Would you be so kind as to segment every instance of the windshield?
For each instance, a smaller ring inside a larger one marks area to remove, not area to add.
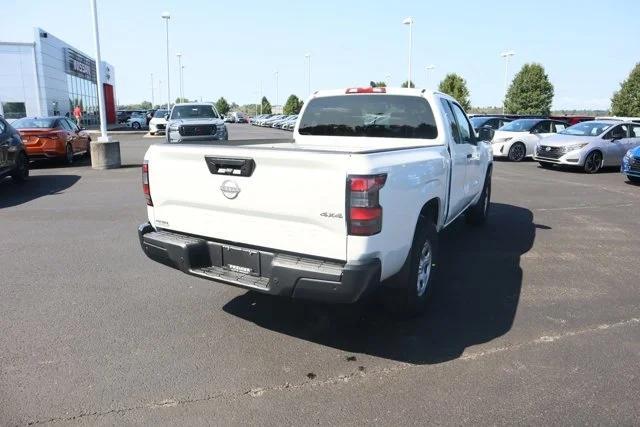
[[[171,119],[179,119],[202,118],[219,118],[211,105],[180,105],[174,107],[171,114]]]
[[[474,118],[470,118],[470,120],[474,128],[477,128],[482,126],[489,120],[485,117],[472,117]]]
[[[397,138],[412,138],[435,139],[438,133],[433,113],[429,103],[423,98],[415,96],[387,95],[347,95],[316,98],[310,101],[302,117],[298,132],[303,135]]]
[[[46,118],[23,118],[13,122],[12,126],[17,129],[40,128],[53,128],[56,119]]]
[[[154,113],[153,117],[156,118],[163,118],[168,112],[168,110],[158,110]]]
[[[558,133],[562,134],[580,136],[597,136],[603,133],[612,126],[612,124],[603,122],[583,122],[569,127],[563,131]]]
[[[536,125],[541,121],[537,119],[519,119],[506,124],[499,129],[500,131],[521,132],[528,132]]]

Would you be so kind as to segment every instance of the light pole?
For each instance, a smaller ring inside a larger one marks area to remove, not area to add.
[[[152,107],[153,109],[155,105],[154,96],[154,82],[153,73],[151,73],[151,99]]]
[[[389,74],[388,73],[385,77],[385,83],[388,88],[390,85],[390,81],[392,76]]]
[[[179,68],[179,95],[181,104],[183,102],[182,97],[183,99],[182,77],[182,68],[181,59],[182,55],[181,53],[177,53],[178,62]]]
[[[170,70],[169,47],[169,24],[170,16],[169,12],[163,12],[161,16],[166,22],[166,48],[167,70],[167,110],[170,110],[171,99],[170,92]]]
[[[275,106],[278,106],[279,94],[279,72],[276,70],[274,74],[275,74],[276,93],[276,99]]]
[[[409,26],[409,61],[408,76],[407,87],[409,88],[411,87],[412,71],[412,27],[414,22],[412,17],[407,17],[402,23]]]
[[[429,71],[433,70],[435,69],[435,65],[429,65],[425,67],[426,73],[426,81],[425,88],[429,83]]]
[[[305,54],[305,59],[307,63],[307,82],[308,96],[310,96],[311,92],[311,56],[310,52]]]
[[[184,72],[185,66],[183,65],[181,65],[181,68],[180,83],[182,95],[181,96],[184,100]]]
[[[501,57],[505,58],[505,68],[504,87],[504,91],[503,106],[502,113],[504,116],[505,112],[506,96],[507,92],[508,70],[508,65],[511,57],[515,55],[515,51],[505,51],[500,54]]]
[[[93,22],[94,38],[96,54],[96,80],[99,110],[101,136],[98,139],[96,143],[92,142],[90,148],[93,169],[107,169],[120,167],[121,162],[119,142],[111,140],[107,135],[107,124],[102,73],[98,19],[96,0],[90,0],[90,4],[93,17]]]

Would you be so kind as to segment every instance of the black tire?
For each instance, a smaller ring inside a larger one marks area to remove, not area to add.
[[[523,160],[526,156],[526,146],[520,142],[515,142],[510,148],[508,154],[508,160],[515,162],[519,162]]]
[[[16,182],[22,183],[28,178],[29,174],[29,162],[27,157],[24,152],[20,152],[16,160],[16,167],[15,171],[11,175],[12,179]]]
[[[490,210],[491,192],[491,171],[488,171],[485,180],[481,196],[476,204],[468,208],[465,214],[465,219],[467,223],[477,226],[483,225],[485,224]]]
[[[74,155],[73,150],[71,144],[67,144],[65,149],[65,153],[64,162],[67,165],[72,165],[74,161]]]
[[[407,259],[401,271],[391,279],[392,283],[386,283],[383,292],[383,302],[388,310],[401,317],[411,317],[419,315],[424,312],[435,287],[438,246],[438,234],[435,226],[431,220],[421,216],[417,225],[412,245]],[[418,272],[423,272],[420,278]]]
[[[597,173],[601,168],[603,159],[601,151],[594,151],[589,154],[585,160],[583,168],[585,173],[592,174]]]
[[[155,136],[156,133],[154,132],[149,132],[151,136]]]
[[[633,183],[640,184],[640,177],[633,176],[629,175],[627,175],[627,179],[631,182]]]
[[[539,164],[542,168],[547,169],[551,169],[553,168],[553,164],[548,162],[544,162],[540,161]]]
[[[132,128],[135,129],[140,129],[141,127],[140,123],[138,122],[133,122],[132,124]]]

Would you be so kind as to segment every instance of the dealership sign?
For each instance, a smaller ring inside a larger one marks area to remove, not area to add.
[[[94,60],[70,48],[64,48],[65,56],[65,69],[66,73],[85,79],[95,82],[96,80],[96,64]]]

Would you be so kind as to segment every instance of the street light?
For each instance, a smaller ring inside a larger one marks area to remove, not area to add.
[[[409,26],[409,66],[408,75],[407,88],[411,87],[412,69],[412,27],[414,22],[412,17],[408,17],[404,19],[402,23]]]
[[[276,70],[274,74],[275,74],[276,92],[276,100],[275,104],[276,108],[278,106],[279,94],[279,72]]]
[[[385,83],[388,88],[390,85],[390,81],[392,76],[389,74],[388,73],[385,77]]]
[[[182,64],[181,69],[180,81],[182,96],[182,98],[185,99],[184,94],[184,72],[185,66],[183,65]]]
[[[151,96],[152,102],[151,100],[152,105],[152,109],[153,108],[155,104],[154,97],[154,82],[153,73],[151,73]]]
[[[500,54],[501,58],[505,58],[505,68],[504,87],[504,91],[503,108],[502,113],[504,116],[505,112],[506,96],[507,90],[508,68],[509,61],[511,57],[515,55],[515,51],[505,51]]]
[[[167,110],[170,110],[171,99],[170,92],[170,70],[169,47],[169,24],[170,16],[169,12],[163,12],[161,16],[166,22],[166,49],[167,71]]]
[[[182,55],[181,53],[177,53],[178,62],[179,68],[179,93],[180,101],[182,104],[183,100],[183,96],[182,77],[182,68],[181,59]]]
[[[311,90],[311,56],[310,52],[305,54],[305,59],[307,63],[307,77],[308,95],[310,98]]]
[[[121,162],[119,142],[111,140],[107,135],[107,124],[102,73],[98,19],[96,0],[90,0],[90,5],[93,17],[94,40],[96,53],[96,80],[99,110],[100,124],[100,129],[101,135],[95,143],[91,142],[90,148],[92,163],[92,167],[96,169],[107,169],[120,167]]]
[[[429,83],[429,71],[433,70],[436,68],[435,65],[429,65],[425,67],[426,73],[426,81],[425,88]]]

